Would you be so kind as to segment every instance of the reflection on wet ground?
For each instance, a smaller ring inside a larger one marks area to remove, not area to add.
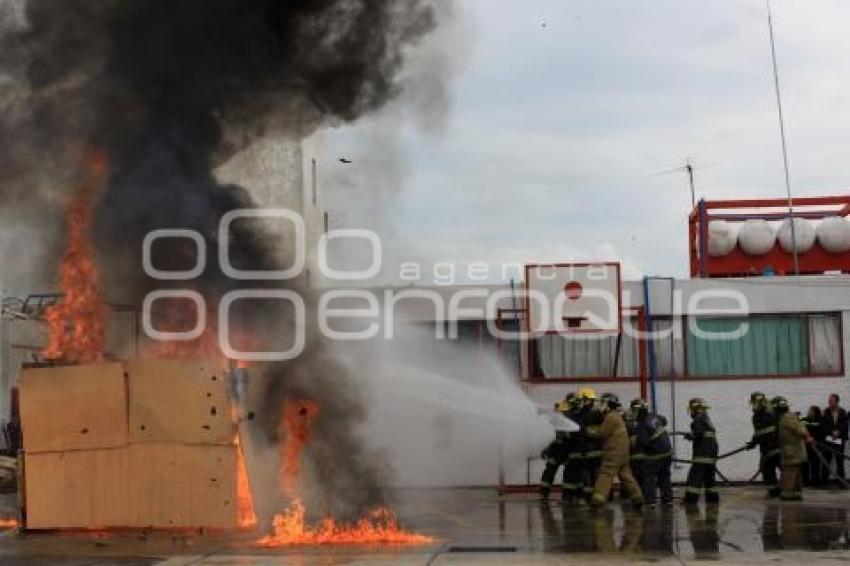
[[[150,563],[169,558],[169,564],[266,564],[280,562],[306,564],[377,564],[532,563],[536,561],[573,563],[645,560],[676,563],[702,559],[741,563],[850,560],[850,516],[850,492],[810,492],[805,502],[787,503],[765,500],[761,488],[730,488],[724,491],[720,508],[655,507],[638,512],[615,502],[602,511],[564,507],[556,497],[546,505],[531,495],[498,495],[492,490],[418,490],[401,492],[398,508],[405,525],[440,538],[440,544],[415,548],[327,548],[259,550],[249,546],[254,534],[244,533],[238,535],[139,533],[99,535],[29,533],[25,535],[0,534],[0,563],[56,563],[60,558],[69,563]]]

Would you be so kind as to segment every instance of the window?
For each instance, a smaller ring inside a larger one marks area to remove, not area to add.
[[[537,365],[537,374],[544,379],[573,378],[615,378],[613,370],[615,358],[617,358],[617,368],[616,377],[637,377],[639,373],[639,364],[638,341],[624,332],[620,339],[620,351],[617,355],[617,345],[618,337],[614,335],[590,334],[547,334],[534,341],[533,348]]]
[[[838,374],[842,367],[842,358],[840,334],[840,321],[837,314],[791,314],[787,315],[756,315],[748,317],[726,318],[701,318],[696,321],[696,329],[687,326],[687,367],[689,376],[698,377],[773,376],[793,375]],[[733,333],[741,328],[741,324],[747,324],[747,331],[742,335],[733,339],[720,339],[713,336],[722,333]]]

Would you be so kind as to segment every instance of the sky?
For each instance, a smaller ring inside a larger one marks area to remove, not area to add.
[[[424,261],[423,278],[432,277],[433,262],[454,263],[461,280],[470,262],[487,262],[493,280],[503,279],[502,264],[539,261],[620,260],[628,279],[646,274],[688,276],[686,220],[691,200],[684,171],[660,175],[693,159],[698,199],[784,197],[785,188],[764,0],[458,0],[454,20],[424,47],[424,78],[414,79],[400,101],[377,116],[327,132],[328,156],[354,156],[352,165],[329,163],[327,207],[341,227],[369,227],[383,236],[385,268],[391,280],[400,261]],[[844,194],[850,183],[845,137],[850,130],[850,3],[845,0],[772,0],[778,60],[789,145],[792,186],[795,196]],[[435,65],[446,79],[444,97],[433,84]],[[437,99],[433,109],[421,101],[432,95]]]

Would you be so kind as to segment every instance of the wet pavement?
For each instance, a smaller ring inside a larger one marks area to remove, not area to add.
[[[440,542],[429,546],[409,548],[318,547],[265,550],[250,546],[257,534],[169,533],[19,533],[7,530],[0,535],[0,564],[151,564],[163,562],[170,565],[299,564],[530,564],[564,564],[642,562],[679,564],[706,559],[733,564],[828,562],[850,562],[850,491],[811,491],[803,503],[768,502],[759,488],[726,488],[721,508],[687,511],[681,507],[648,509],[638,512],[616,502],[601,511],[566,509],[557,498],[543,505],[532,495],[498,495],[492,490],[419,490],[402,492],[398,511],[403,524],[411,529],[437,537]]]

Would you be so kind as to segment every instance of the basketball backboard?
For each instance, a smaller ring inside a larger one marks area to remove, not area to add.
[[[528,330],[533,333],[564,333],[601,332],[620,333],[622,325],[620,264],[613,262],[597,263],[532,264],[526,266],[525,275]]]

